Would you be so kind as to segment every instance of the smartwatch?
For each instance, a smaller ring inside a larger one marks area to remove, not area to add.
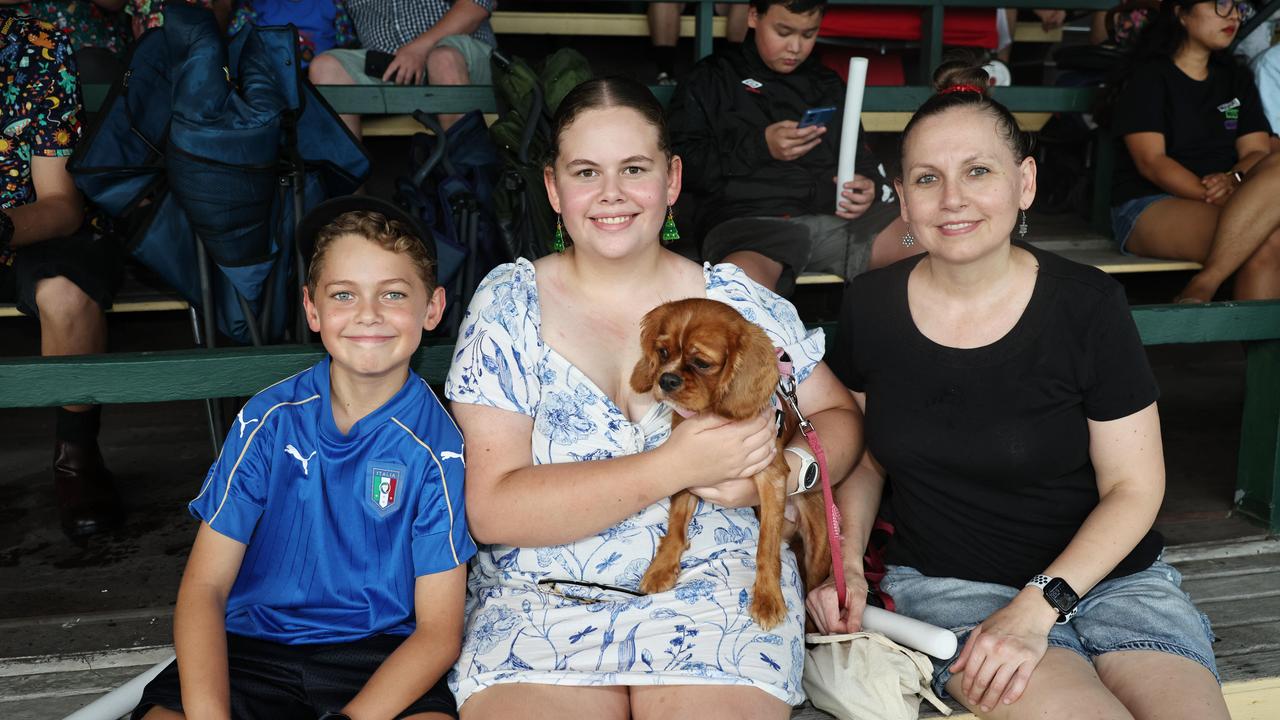
[[[1244,173],[1238,170],[1234,170],[1227,174],[1235,179],[1237,185],[1244,183],[1243,182],[1245,177]]]
[[[1060,614],[1056,624],[1065,624],[1074,617],[1080,599],[1078,595],[1063,578],[1053,578],[1043,575],[1036,575],[1025,585],[1029,587],[1033,586],[1041,589],[1045,600]]]
[[[797,487],[787,494],[794,495],[808,491],[816,485],[819,478],[820,470],[815,457],[808,448],[789,446],[784,450],[793,454],[801,461]]]

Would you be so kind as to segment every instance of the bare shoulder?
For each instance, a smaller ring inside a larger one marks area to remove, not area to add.
[[[666,278],[664,284],[668,287],[676,289],[671,299],[678,299],[686,297],[699,297],[705,295],[706,279],[703,265],[673,252],[667,252],[665,256],[664,271]]]

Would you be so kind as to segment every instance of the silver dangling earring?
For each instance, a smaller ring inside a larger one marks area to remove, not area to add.
[[[1021,219],[1017,229],[1019,238],[1023,238],[1026,236],[1028,229],[1026,216],[1026,212],[1024,209],[1021,213]]]
[[[916,240],[912,234],[909,228],[903,236],[902,235],[901,243],[903,247],[911,247],[915,244]]]

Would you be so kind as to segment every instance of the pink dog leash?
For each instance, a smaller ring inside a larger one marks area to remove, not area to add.
[[[843,560],[840,510],[835,503],[827,466],[827,460],[819,436],[811,422],[799,410],[793,364],[788,354],[781,348],[776,348],[780,378],[777,394],[794,412],[798,420],[798,426],[815,457],[819,467],[833,570],[833,578],[841,611],[846,607],[847,588],[843,568]]]

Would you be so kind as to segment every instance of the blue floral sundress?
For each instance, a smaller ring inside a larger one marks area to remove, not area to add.
[[[448,680],[460,706],[474,692],[504,682],[582,685],[734,684],[756,687],[792,705],[802,703],[803,601],[795,558],[784,552],[782,587],[789,610],[787,622],[767,633],[748,616],[749,589],[754,579],[758,523],[751,508],[729,509],[701,501],[689,527],[690,542],[676,588],[666,593],[638,597],[608,589],[561,584],[548,593],[547,581],[568,580],[635,590],[666,530],[669,502],[665,499],[599,533],[569,544],[534,548],[482,545],[472,562],[468,586],[465,644]],[[671,410],[656,403],[639,422],[632,422],[590,379],[543,341],[534,265],[524,259],[493,269],[477,290],[466,315],[444,392],[454,402],[487,405],[533,417],[531,452],[535,465],[601,459],[652,450],[670,436]],[[806,331],[792,304],[751,281],[738,267],[703,265],[707,297],[727,303],[762,328],[792,356],[799,381],[808,376],[824,354],[823,332]]]

